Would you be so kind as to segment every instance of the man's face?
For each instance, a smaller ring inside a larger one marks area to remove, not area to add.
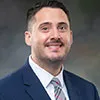
[[[35,21],[33,25],[31,26],[32,28],[31,34],[30,32],[25,32],[26,43],[30,46],[31,46],[31,52],[33,60],[38,61],[38,62],[41,61],[49,60],[50,61],[62,61],[64,59],[68,52],[72,43],[72,31],[70,30],[70,26],[67,16],[63,10],[58,8],[53,8],[45,7],[43,8],[39,11],[38,11],[34,17],[35,17]]]

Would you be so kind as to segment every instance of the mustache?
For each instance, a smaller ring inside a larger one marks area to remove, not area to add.
[[[45,43],[45,46],[56,45],[58,45],[63,46],[64,44],[60,39],[56,39],[58,40],[54,39],[49,42]]]

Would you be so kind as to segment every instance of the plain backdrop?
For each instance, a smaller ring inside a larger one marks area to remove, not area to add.
[[[71,23],[74,37],[74,42],[72,46],[71,50],[65,62],[65,69],[70,71],[94,83],[96,86],[100,95],[100,8],[99,3],[100,5],[100,0],[59,0],[62,1],[65,5],[68,9],[69,9],[72,23],[71,21]],[[26,23],[25,18],[26,20],[26,15],[27,9],[31,7],[34,3],[36,0],[0,0],[0,76],[1,78],[13,72],[19,68],[24,64],[30,53],[30,48],[25,45],[24,40],[24,32],[26,29]]]

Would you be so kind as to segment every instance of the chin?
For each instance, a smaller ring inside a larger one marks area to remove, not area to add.
[[[55,56],[49,58],[49,60],[53,62],[58,62],[59,60],[59,62],[64,60],[65,56],[56,56],[54,57]]]

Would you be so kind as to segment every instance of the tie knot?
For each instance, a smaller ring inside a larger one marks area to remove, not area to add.
[[[61,87],[61,84],[58,78],[53,78],[51,82],[51,85],[52,83],[54,87]]]

